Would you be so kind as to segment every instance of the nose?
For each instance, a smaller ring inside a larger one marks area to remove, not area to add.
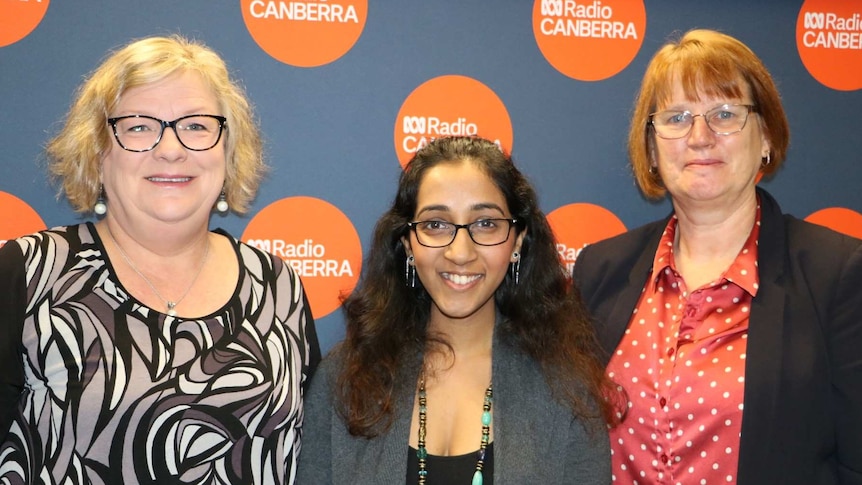
[[[177,135],[174,127],[166,126],[163,130],[161,138],[154,150],[156,157],[166,159],[172,161],[182,159],[186,154],[186,149],[180,141]]]
[[[692,116],[692,125],[688,137],[688,143],[695,146],[702,145],[708,145],[714,143],[715,134],[707,124],[706,117],[702,114]]]
[[[458,227],[456,231],[454,239],[450,245],[446,247],[445,257],[450,260],[459,265],[464,264],[474,259],[476,255],[476,246],[471,237],[466,227]]]

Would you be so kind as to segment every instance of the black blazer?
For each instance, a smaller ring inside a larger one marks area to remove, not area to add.
[[[761,227],[758,243],[759,290],[751,305],[745,369],[744,403],[737,485],[818,485],[847,484],[862,485],[862,241],[783,214],[770,194],[757,188],[761,203]],[[573,275],[592,314],[603,347],[610,355],[622,337],[646,281],[663,230],[667,223],[667,218],[585,247],[577,259]]]

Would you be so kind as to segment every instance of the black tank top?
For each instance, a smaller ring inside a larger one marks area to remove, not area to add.
[[[477,456],[478,450],[466,454],[455,456],[446,456],[428,455],[426,462],[426,469],[428,473],[425,485],[469,485],[476,470]],[[417,449],[408,446],[408,458],[406,484],[411,485],[418,483],[418,459],[416,455]],[[487,445],[483,469],[483,485],[493,485],[493,442]]]

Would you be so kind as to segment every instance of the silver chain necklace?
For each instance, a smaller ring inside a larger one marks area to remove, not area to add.
[[[164,298],[161,294],[146,276],[133,264],[131,260],[122,248],[117,242],[109,226],[106,224],[107,231],[113,243],[120,253],[126,263],[149,287],[157,297],[165,302],[167,315],[172,316],[177,316],[175,308],[188,294],[200,275],[207,260],[210,246],[208,237],[203,259],[194,277],[180,298],[175,301]]]

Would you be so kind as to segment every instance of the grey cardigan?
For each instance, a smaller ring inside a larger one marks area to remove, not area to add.
[[[611,481],[609,444],[605,424],[594,421],[586,424],[572,415],[571,410],[553,399],[537,364],[526,356],[495,336],[493,352],[494,420],[494,484],[562,484],[607,485]],[[328,355],[313,376],[306,402],[297,480],[297,485],[350,484],[358,485],[405,484],[409,433],[416,381],[419,369],[418,358],[396,390],[398,396],[394,423],[387,432],[373,439],[350,436],[340,416],[334,410],[330,388],[338,363],[335,355]]]

